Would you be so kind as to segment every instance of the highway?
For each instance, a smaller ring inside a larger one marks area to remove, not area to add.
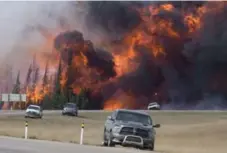
[[[152,110],[153,113],[154,112],[171,113],[171,112],[176,113],[176,112],[180,113],[181,112],[198,113],[210,113],[211,111],[211,110]],[[0,110],[0,115],[5,115],[9,116],[14,115],[24,115],[25,111],[26,110]],[[46,114],[56,114],[61,113],[61,110],[44,110],[43,112],[44,116]],[[79,110],[79,112],[87,113],[92,112],[110,112],[112,111],[104,110]],[[226,112],[226,110],[212,110],[212,114],[213,113],[224,112]],[[139,111],[143,111],[150,112],[151,110],[137,110]]]
[[[28,140],[17,138],[6,137],[0,136],[0,153],[73,153],[77,152],[77,153],[81,152],[86,153],[107,153],[105,152],[112,153],[131,153],[146,152],[148,151],[129,148],[113,148],[97,146],[79,145],[78,144],[66,143],[48,141],[40,140]]]
[[[5,115],[9,116],[16,115],[23,115],[25,114],[25,110],[0,110],[0,115]],[[43,112],[44,116],[46,114],[54,114],[61,113],[61,110],[44,110]],[[98,110],[79,110],[79,112],[102,112],[100,111],[104,112],[108,112],[110,111]]]

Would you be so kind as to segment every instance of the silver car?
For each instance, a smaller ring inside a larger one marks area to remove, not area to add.
[[[149,103],[149,104],[147,108],[149,110],[160,110],[161,108],[161,106],[156,102],[153,102]]]
[[[42,108],[40,106],[36,105],[29,105],[26,110],[25,114],[25,118],[42,118],[43,114]]]
[[[133,110],[119,109],[115,111],[114,111],[107,119],[104,126],[104,130],[103,143],[106,146],[114,146],[117,144],[124,146],[131,146],[139,148],[154,150],[155,140],[155,135],[156,133],[154,128],[159,128],[161,124],[156,124],[154,125],[152,120],[148,113]]]
[[[74,103],[66,103],[64,106],[63,110],[62,111],[62,115],[69,115],[78,116],[78,108],[76,104]]]

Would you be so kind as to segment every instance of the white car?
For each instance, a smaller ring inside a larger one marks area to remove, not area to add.
[[[157,102],[153,102],[149,104],[147,108],[149,110],[160,110],[160,106]]]
[[[42,108],[40,106],[36,105],[29,105],[26,110],[25,114],[25,118],[29,118],[27,117],[32,118],[42,118],[43,114],[42,112]]]

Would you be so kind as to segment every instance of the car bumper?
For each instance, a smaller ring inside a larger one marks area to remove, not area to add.
[[[62,111],[62,114],[77,114],[76,110],[75,112],[73,111],[72,111]]]
[[[28,113],[25,114],[26,117],[37,118],[43,116],[40,114]]]
[[[153,145],[154,139],[155,138],[143,138],[139,136],[131,135],[122,135],[117,133],[113,133],[113,141],[116,145],[117,144],[128,146],[146,147],[151,147]],[[138,140],[140,139],[142,141],[131,141],[126,139],[130,137],[132,137]]]

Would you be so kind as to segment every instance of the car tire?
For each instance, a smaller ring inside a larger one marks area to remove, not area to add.
[[[154,151],[154,144],[156,143],[152,142],[152,144],[149,148],[150,151]]]
[[[106,138],[106,129],[104,129],[103,138],[103,146],[108,146],[108,140]]]
[[[107,143],[109,147],[114,147],[115,145],[115,143],[111,140],[113,140],[112,131],[110,131],[108,141]]]

